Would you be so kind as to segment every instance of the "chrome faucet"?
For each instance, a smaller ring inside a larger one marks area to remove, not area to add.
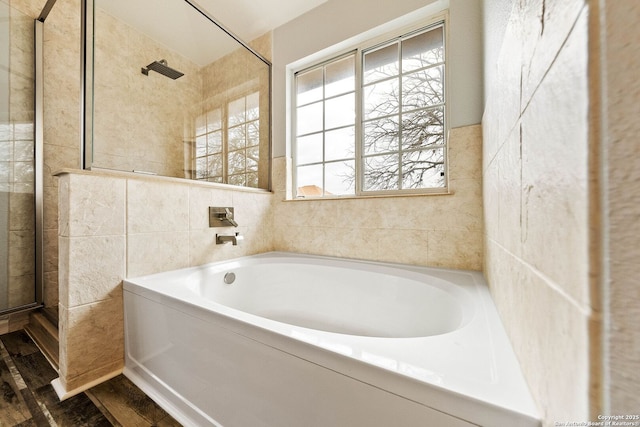
[[[216,245],[223,244],[230,242],[235,246],[239,244],[243,241],[244,237],[240,235],[239,231],[238,233],[237,231],[234,235],[222,235],[216,234]]]

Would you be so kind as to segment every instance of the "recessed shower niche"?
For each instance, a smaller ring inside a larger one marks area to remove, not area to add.
[[[152,0],[85,0],[84,5],[86,51],[85,56],[84,169],[108,169],[198,180],[256,188],[269,189],[270,163],[270,81],[271,66],[269,61],[236,37],[221,25],[206,11],[187,0],[170,0],[159,2]]]

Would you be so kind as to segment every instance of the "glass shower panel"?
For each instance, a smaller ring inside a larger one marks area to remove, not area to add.
[[[129,171],[268,189],[270,172],[270,64],[227,33],[206,15],[184,0],[170,0],[159,3],[154,0],[140,0],[133,2],[106,0],[86,0],[94,19],[87,19],[93,28],[93,34],[86,34],[87,44],[94,49],[87,60],[86,80],[90,83],[85,115],[91,118],[85,133],[85,151],[90,154],[84,168]]]
[[[33,19],[12,7],[4,1],[0,1],[0,313],[35,303],[35,210],[34,187],[34,41]]]

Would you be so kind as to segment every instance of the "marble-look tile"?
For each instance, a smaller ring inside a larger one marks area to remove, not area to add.
[[[453,230],[437,230],[428,232],[428,265],[431,266],[480,271],[483,265],[483,235],[481,231]]]
[[[189,231],[189,186],[171,183],[157,182],[142,180],[128,179],[127,184],[127,233],[178,232]]]
[[[581,12],[586,15],[588,9],[584,0],[564,0],[560,1],[538,0],[528,0],[520,3],[521,9],[523,38],[522,53],[522,110],[524,110],[536,89],[555,60],[557,53],[562,47],[573,28]]]
[[[555,399],[537,399],[542,419],[556,420],[566,416],[576,420],[589,419],[588,390],[588,375],[589,353],[583,349],[588,348],[588,312],[556,291],[556,287],[541,275],[506,252],[495,243],[489,242],[492,259],[490,276],[492,292],[498,306],[503,324],[506,328],[533,396],[555,396]],[[543,366],[544,374],[540,373]],[[572,377],[572,381],[565,380]]]
[[[120,298],[122,294],[121,282],[125,275],[125,256],[126,252],[124,236],[92,236],[84,237],[60,238],[60,268],[59,273],[61,302],[68,308],[112,298]]]
[[[182,268],[189,267],[189,245],[190,237],[188,231],[180,232],[164,232],[133,234],[129,234],[127,238],[127,276],[132,277],[150,274]]]
[[[451,129],[449,133],[448,144],[448,158],[449,180],[464,179],[476,179],[480,180],[482,176],[482,129],[480,125],[475,125]]]
[[[396,230],[378,233],[378,253],[377,260],[385,262],[389,262],[424,266],[429,264],[428,251],[428,240],[429,232],[421,230],[414,230],[398,229]]]
[[[121,179],[80,174],[67,174],[61,179],[60,188],[60,225],[59,235],[64,236],[94,236],[123,235],[125,230],[125,180]]]
[[[490,178],[494,184],[494,194],[490,196],[485,194],[484,204],[493,203],[494,216],[486,219],[485,224],[492,229],[490,236],[512,253],[519,256],[522,250],[521,232],[522,228],[522,182],[521,145],[520,126],[517,126],[496,156],[493,164],[489,169],[497,174]],[[489,226],[488,222],[495,223]]]
[[[522,118],[522,150],[523,222],[522,235],[524,259],[546,275],[581,303],[588,303],[588,222],[587,161],[588,129],[587,30],[587,17],[585,12],[580,18],[563,48],[530,103]]]
[[[122,367],[124,363],[124,317],[121,297],[68,309],[60,310],[61,319],[60,338],[61,347],[60,362],[60,375],[68,390],[76,388]]]
[[[209,216],[208,207],[233,207],[233,202],[232,191],[218,189],[195,185],[189,186],[189,230],[203,230],[209,228]]]

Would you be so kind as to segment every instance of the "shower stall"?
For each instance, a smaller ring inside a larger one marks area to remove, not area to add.
[[[5,0],[0,0],[0,210],[0,316],[33,309],[42,306],[43,263],[42,182],[43,168],[42,109],[42,88],[43,76],[42,64],[43,24],[56,0],[49,0],[36,20]]]
[[[245,43],[212,16],[223,3],[215,0],[206,0],[208,10],[191,0],[170,0],[159,3],[154,0],[84,0],[83,5],[84,21],[84,122],[83,169],[117,171],[190,179],[222,184],[264,189],[270,189],[270,97],[271,63],[253,46],[266,45],[270,54],[270,43],[260,39]]]

